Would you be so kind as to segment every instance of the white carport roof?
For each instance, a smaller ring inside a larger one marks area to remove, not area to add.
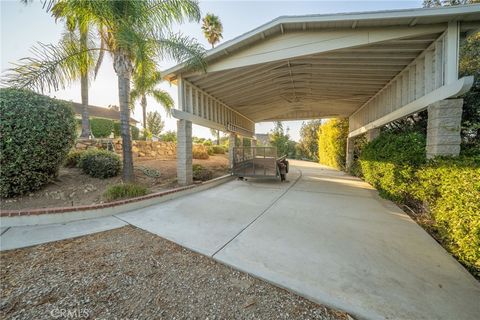
[[[292,16],[280,17],[217,47],[207,52],[206,57],[208,67],[206,72],[189,72],[183,63],[163,72],[164,79],[174,82],[179,77],[254,122],[278,120],[286,120],[350,116],[374,97],[441,37],[449,23],[458,22],[460,35],[480,28],[480,4],[439,8],[322,15]]]

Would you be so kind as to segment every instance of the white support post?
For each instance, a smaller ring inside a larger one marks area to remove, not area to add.
[[[459,25],[458,21],[453,21],[448,23],[448,27],[445,42],[446,40],[446,45],[445,72],[445,76],[446,84],[454,83],[458,78],[458,65],[459,43]]]
[[[186,111],[187,111],[186,108],[185,98],[184,89],[185,85],[183,80],[180,76],[177,80],[178,98],[178,104],[179,110]]]
[[[432,158],[436,156],[458,156],[460,152],[460,148],[461,138],[460,134],[463,99],[451,99],[447,100],[440,100],[428,106],[427,144],[426,151],[427,158]]]
[[[177,121],[177,180],[180,185],[188,185],[193,183],[192,156],[192,121],[182,120],[182,119]]]

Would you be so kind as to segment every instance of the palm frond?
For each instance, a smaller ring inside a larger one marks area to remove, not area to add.
[[[155,24],[168,28],[174,23],[184,23],[185,21],[194,22],[199,22],[201,17],[201,11],[197,0],[166,0],[162,1],[152,0],[148,2],[148,10],[151,14],[151,18]]]
[[[135,102],[139,99],[141,95],[139,91],[134,88],[135,89],[131,89],[130,94],[130,109],[132,110],[132,114],[135,107]]]
[[[163,90],[159,89],[151,90],[151,94],[158,103],[163,106],[168,115],[171,115],[171,111],[174,107],[174,102],[172,98],[169,93]]]
[[[179,33],[170,35],[166,38],[157,40],[158,48],[158,55],[163,59],[172,59],[178,62],[184,62],[187,68],[191,70],[206,70],[206,63],[204,59],[205,54],[205,50],[202,45],[192,38],[184,36]]]
[[[104,36],[103,36],[101,28],[100,28],[99,32],[100,44],[100,49],[99,54],[97,60],[95,64],[94,73],[94,78],[96,78],[98,74],[100,68],[103,61],[106,47],[106,42]]]
[[[38,45],[32,48],[33,57],[25,58],[21,59],[19,63],[13,63],[14,67],[7,70],[2,82],[8,85],[21,88],[27,88],[41,92],[55,90],[55,91],[65,87],[80,77],[80,71],[78,67],[79,60],[81,60],[82,55],[91,51],[98,51],[98,48],[91,48],[84,50],[78,50],[78,47],[72,46],[68,43],[60,42],[60,45],[55,45],[38,43]]]

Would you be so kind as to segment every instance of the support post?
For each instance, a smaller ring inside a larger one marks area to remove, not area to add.
[[[177,180],[180,185],[188,185],[193,183],[192,158],[192,122],[185,120],[178,120],[177,123]]]
[[[367,131],[366,136],[367,142],[369,142],[373,140],[379,136],[380,132],[380,128],[375,128]]]
[[[231,132],[229,134],[229,153],[228,151],[229,157],[229,168],[231,169],[233,168],[234,158],[234,149],[236,142],[236,134]]]
[[[428,159],[430,159],[436,156],[459,156],[460,150],[461,136],[460,138],[461,120],[463,103],[463,99],[451,99],[447,100],[440,100],[428,106],[428,115],[427,138],[426,154]]]
[[[346,170],[347,172],[350,168],[353,162],[354,154],[354,138],[347,138],[346,153]]]

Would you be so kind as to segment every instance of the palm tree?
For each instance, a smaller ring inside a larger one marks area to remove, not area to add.
[[[96,63],[94,63],[96,51],[88,51],[89,48],[95,47],[94,36],[90,31],[91,26],[88,21],[86,21],[80,16],[62,16],[61,2],[52,7],[52,15],[57,19],[65,19],[67,32],[63,36],[61,41],[65,43],[65,45],[71,46],[82,53],[75,62],[79,65],[76,66],[79,72],[81,93],[82,115],[82,128],[80,137],[85,138],[89,138],[91,134],[89,119],[89,80],[93,72],[93,77],[96,78],[103,59],[103,51],[100,51]],[[103,46],[103,40],[100,45]]]
[[[142,108],[144,135],[147,131],[147,96],[153,97],[158,103],[164,107],[165,111],[169,114],[174,105],[174,101],[167,91],[156,88],[163,81],[159,71],[145,72],[147,70],[143,70],[140,72],[135,72],[133,76],[133,88],[130,93],[130,100],[132,107],[137,100],[140,100],[140,104]]]
[[[213,14],[209,13],[202,19],[203,25],[202,23],[202,28],[204,35],[209,43],[211,44],[212,48],[214,48],[214,45],[219,42],[222,37],[223,27],[221,22],[218,16],[217,16]]]
[[[131,139],[129,127],[130,109],[130,83],[133,71],[140,67],[148,56],[153,62],[155,57],[159,59],[169,58],[178,61],[184,61],[186,66],[192,69],[205,69],[204,50],[198,42],[178,34],[171,33],[170,29],[173,23],[181,23],[186,20],[199,22],[200,18],[200,10],[197,2],[193,0],[158,0],[140,1],[134,0],[112,1],[70,0],[61,0],[56,3],[62,3],[62,16],[79,16],[101,29],[105,48],[100,47],[78,50],[64,46],[42,45],[37,51],[38,58],[28,58],[9,71],[6,78],[9,84],[19,87],[28,87],[42,90],[63,87],[71,83],[75,71],[71,68],[61,68],[65,62],[91,51],[107,51],[113,56],[113,66],[117,76],[123,156],[123,170],[122,177],[125,182],[130,182],[134,180]]]
[[[83,52],[75,59],[71,59],[65,62],[63,66],[65,68],[77,69],[76,79],[80,78],[82,113],[82,128],[80,137],[85,138],[89,138],[90,134],[89,111],[88,109],[89,105],[88,96],[89,79],[92,75],[96,78],[103,58],[103,51],[101,51],[95,64],[96,52],[87,50],[95,46],[95,36],[90,32],[91,26],[89,22],[80,15],[70,14],[72,15],[64,15],[63,9],[64,3],[61,1],[56,2],[51,1],[43,3],[47,7],[51,10],[53,17],[57,20],[59,19],[64,21],[66,31],[62,34],[60,46],[69,47],[74,50]],[[26,5],[32,1],[26,0],[21,1]]]

